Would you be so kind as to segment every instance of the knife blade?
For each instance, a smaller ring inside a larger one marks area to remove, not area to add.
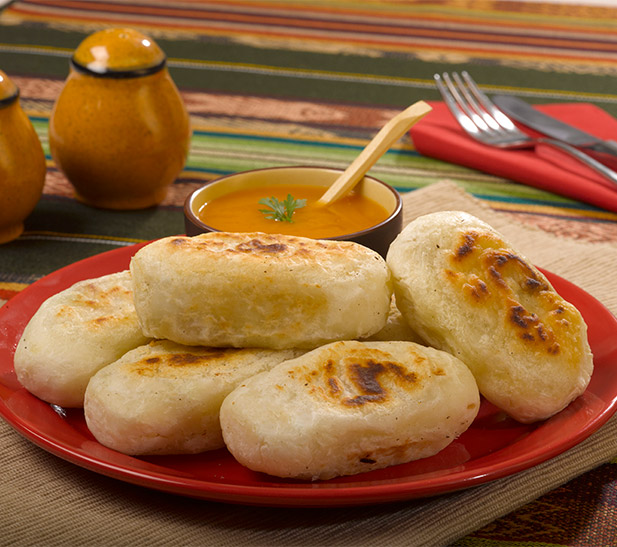
[[[617,155],[617,141],[601,139],[563,122],[538,110],[520,98],[506,95],[494,95],[492,100],[504,113],[516,121],[544,135],[582,149],[594,151],[603,154],[611,155],[610,161],[613,166]],[[598,157],[601,161],[603,157]]]

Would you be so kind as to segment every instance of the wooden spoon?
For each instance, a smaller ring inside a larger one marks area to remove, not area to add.
[[[387,123],[382,128],[360,154],[328,189],[315,203],[319,206],[325,206],[341,197],[354,187],[387,150],[417,122],[433,108],[423,101],[418,101],[394,117]]]

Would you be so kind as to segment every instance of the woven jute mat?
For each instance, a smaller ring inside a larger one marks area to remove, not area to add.
[[[446,545],[519,507],[575,477],[617,456],[617,419],[611,419],[605,426],[574,448],[531,469],[476,487],[437,497],[398,503],[355,508],[279,509],[234,506],[180,497],[128,484],[96,474],[64,461],[31,444],[0,419],[0,543],[4,545],[34,545],[57,546],[86,545],[138,545],[287,546],[346,545],[421,546]],[[598,299],[615,314],[617,310],[617,291],[610,275],[617,262],[617,247],[607,244],[589,244],[558,237],[520,224],[490,209],[451,183],[442,182],[404,196],[406,221],[425,213],[441,210],[463,210],[481,218],[502,232],[518,250],[534,263],[573,282]]]

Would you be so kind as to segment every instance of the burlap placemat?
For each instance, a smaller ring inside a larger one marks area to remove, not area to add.
[[[149,490],[104,477],[63,461],[28,442],[0,420],[0,542],[4,545],[132,545],[292,546],[341,545],[425,546],[446,545],[566,482],[570,479],[617,456],[617,419],[613,419],[599,431],[573,449],[534,468],[472,489],[428,499],[368,507],[332,509],[277,509],[234,506],[184,498]],[[617,263],[617,248],[607,244],[589,244],[557,238],[537,229],[525,227],[489,209],[453,184],[440,183],[405,195],[406,220],[435,210],[466,210],[496,227],[533,262],[572,281],[603,302],[614,314],[617,310],[617,291],[605,276]]]

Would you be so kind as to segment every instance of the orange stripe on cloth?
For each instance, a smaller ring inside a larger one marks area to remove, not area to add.
[[[20,292],[27,287],[29,287],[27,283],[4,282],[0,282],[0,302],[9,300]]]
[[[379,3],[385,9],[371,11],[354,9],[340,3],[333,3],[335,7],[330,9],[318,3],[306,6],[259,3],[238,3],[192,2],[193,7],[175,6],[98,2],[25,0],[9,8],[10,13],[43,17],[53,20],[89,22],[133,20],[140,21],[145,17],[158,25],[176,28],[197,28],[206,33],[213,21],[230,26],[242,24],[245,32],[255,26],[271,28],[306,29],[334,31],[336,40],[344,39],[339,32],[359,32],[367,35],[380,34],[399,36],[410,33],[436,39],[465,40],[480,40],[490,42],[506,42],[515,38],[517,42],[546,46],[575,47],[584,50],[610,50],[615,43],[614,36],[615,27],[604,18],[590,19],[586,23],[577,18],[541,18],[535,13],[513,18],[513,12],[500,6],[496,9],[456,9],[433,5],[432,12],[427,6],[415,5],[410,12],[397,4]],[[520,10],[514,10],[514,15],[520,14]],[[617,10],[610,10],[613,16]],[[576,38],[576,46],[571,45]]]
[[[377,50],[436,55],[464,55],[470,58],[483,58],[487,59],[534,62],[541,63],[549,60],[554,63],[569,64],[583,63],[587,66],[617,66],[617,59],[613,53],[607,52],[576,49],[552,49],[526,44],[511,45],[505,42],[500,44],[481,42],[452,42],[413,36],[400,36],[392,40],[385,37],[378,38],[359,34],[340,37],[336,43],[367,50],[370,46]],[[246,39],[248,34],[256,38],[284,40],[290,43],[297,42],[325,44],[333,43],[331,37],[326,34],[286,29],[277,31],[252,29],[249,34],[245,28],[206,26],[198,22],[188,22],[183,26],[161,21],[151,21],[147,18],[141,17],[131,21],[123,20],[122,23],[149,30],[154,25],[159,30],[171,30],[198,31],[202,34],[229,38],[234,37]],[[117,18],[99,17],[97,23],[120,24]],[[89,18],[73,17],[71,21],[92,22]],[[32,20],[49,21],[44,16]]]
[[[241,13],[176,7],[154,6],[143,7],[132,5],[94,3],[86,6],[81,2],[68,1],[62,2],[39,0],[38,4],[51,6],[55,9],[66,8],[73,9],[77,6],[82,12],[125,14],[136,15],[143,14],[165,18],[171,17],[177,20],[187,19],[207,22],[222,21],[232,25],[237,22],[274,28],[278,27],[341,31],[346,32],[350,31],[371,34],[397,36],[412,34],[419,37],[431,37],[435,39],[484,41],[510,44],[514,33],[519,46],[521,43],[540,46],[572,48],[572,36],[556,37],[553,31],[560,27],[553,26],[542,29],[550,32],[542,36],[532,36],[527,21],[519,25],[503,21],[499,22],[501,29],[506,28],[515,31],[504,34],[500,34],[495,31],[495,22],[485,26],[459,24],[460,29],[454,29],[452,24],[445,28],[422,28],[422,24],[429,20],[408,17],[404,19],[410,24],[402,25],[391,19],[379,18],[376,23],[341,20],[337,21],[322,19],[323,13],[316,12],[315,17],[303,18],[289,16],[282,11],[271,15],[256,13],[253,6],[252,12]],[[576,48],[584,50],[607,50],[612,34],[606,31],[607,41],[598,40],[598,29],[593,29],[585,39],[585,43],[577,42]],[[446,22],[447,18],[439,17],[432,20]]]

